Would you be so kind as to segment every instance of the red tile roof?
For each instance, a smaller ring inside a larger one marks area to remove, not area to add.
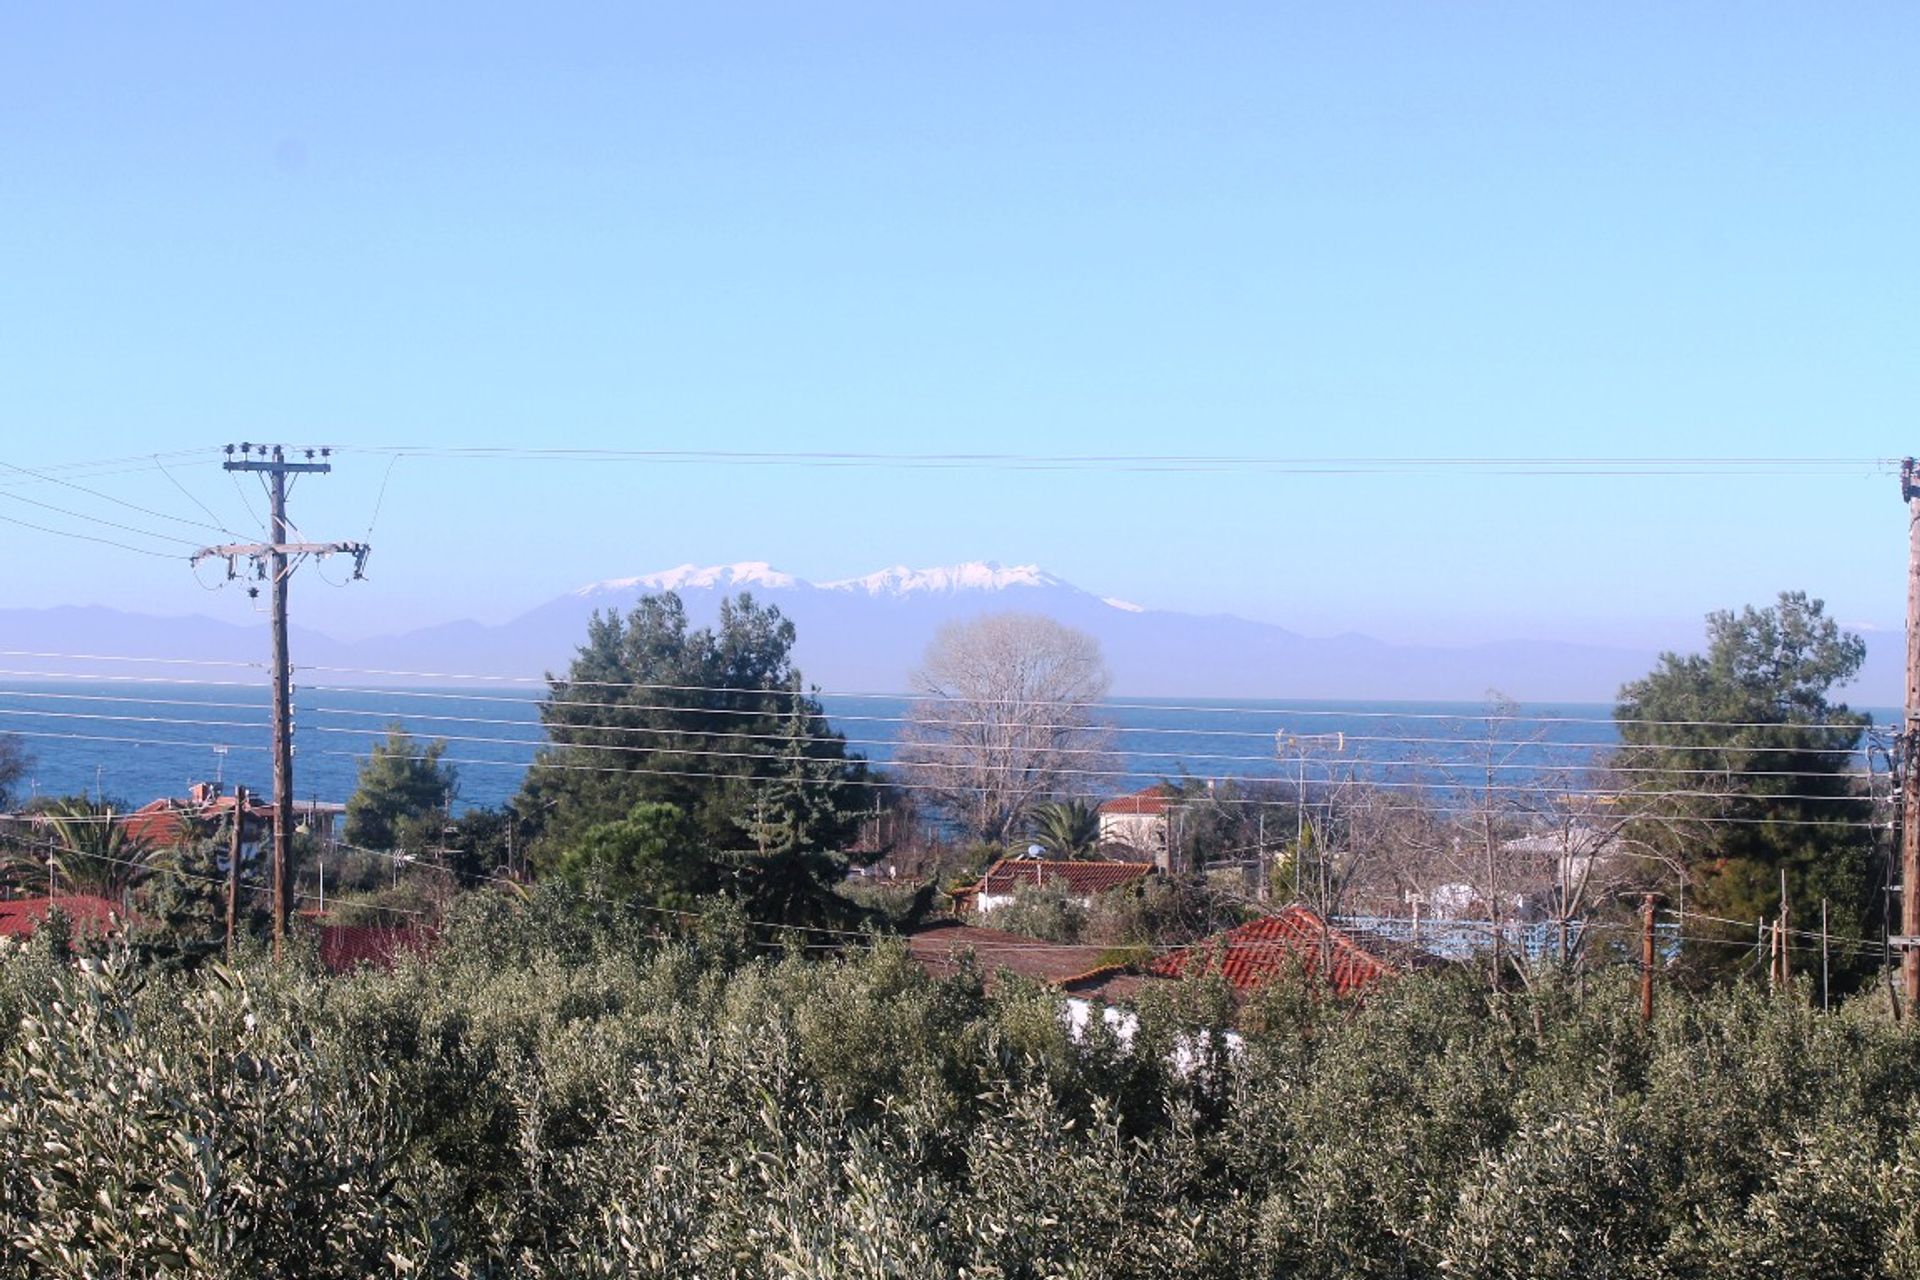
[[[959,973],[969,952],[981,969],[990,974],[1002,968],[1023,977],[1057,985],[1067,985],[1116,968],[1101,961],[1108,949],[1100,946],[1056,944],[996,929],[954,924],[935,924],[906,937],[911,957],[936,978]]]
[[[390,970],[404,955],[425,953],[434,942],[434,935],[428,930],[411,926],[346,925],[322,925],[319,929],[319,947],[321,963],[330,973],[344,973],[362,966]]]
[[[1098,811],[1103,814],[1154,815],[1164,814],[1175,797],[1173,789],[1165,784],[1156,784],[1137,792],[1111,798],[1101,803]]]
[[[126,815],[123,826],[129,838],[156,848],[165,848],[188,836],[193,823],[213,825],[229,822],[236,804],[235,797],[226,794],[203,801],[166,798],[155,800]],[[249,823],[263,828],[271,822],[273,810],[270,805],[249,803],[247,810]]]
[[[72,921],[76,935],[100,936],[113,931],[128,921],[129,913],[116,903],[95,895],[60,895],[50,899],[46,897],[0,900],[0,936],[23,938],[31,936],[47,916],[50,905],[57,905]]]
[[[1219,937],[1160,957],[1150,968],[1157,975],[1176,978],[1195,972],[1219,972],[1238,993],[1246,994],[1277,975],[1295,968],[1319,974],[1324,950],[1328,963],[1327,979],[1342,996],[1370,988],[1392,972],[1394,968],[1340,930],[1324,923],[1314,911],[1297,903],[1273,915],[1241,925]]]
[[[1156,870],[1151,863],[1102,860],[1046,860],[1009,858],[1000,860],[989,868],[975,888],[977,892],[995,895],[1009,895],[1020,884],[1060,884],[1076,895],[1089,895],[1107,891],[1145,877]]]

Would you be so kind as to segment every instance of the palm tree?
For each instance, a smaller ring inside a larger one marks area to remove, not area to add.
[[[43,813],[53,839],[43,850],[52,881],[60,893],[92,893],[124,904],[128,891],[154,871],[154,849],[144,840],[131,834],[110,807],[96,806],[78,798],[57,803]]]
[[[1034,841],[1053,857],[1063,859],[1090,859],[1097,855],[1100,842],[1100,827],[1097,809],[1084,801],[1076,799],[1063,802],[1051,802],[1035,806],[1029,816],[1030,833]]]

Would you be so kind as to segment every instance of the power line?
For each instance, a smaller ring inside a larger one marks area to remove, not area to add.
[[[1330,754],[1314,757],[1323,772],[1364,768],[1414,767],[1463,771],[1568,772],[1596,769],[1611,774],[1735,774],[1745,777],[1867,777],[1870,770],[1784,770],[1606,764],[1602,762],[1556,763],[1548,759],[1524,762],[1461,755],[1392,757]],[[573,724],[532,719],[452,715],[394,706],[356,707],[319,705],[306,708],[314,714],[397,719],[410,723],[493,725],[576,733],[695,734],[709,738],[788,739],[787,733],[688,730],[683,726]],[[440,699],[534,707],[554,706],[670,714],[767,717],[767,710],[692,707],[672,704],[615,704],[492,697],[475,694],[439,694],[387,689],[311,686],[307,692]],[[1637,749],[1741,755],[1787,754],[1842,757],[1860,755],[1860,748],[1655,743],[1632,745]],[[1177,748],[1070,747],[1054,749],[1054,754],[1264,762],[1277,758],[1267,752],[1256,755],[1200,752]],[[251,708],[259,704],[0,689],[0,696],[66,701]],[[1178,741],[1196,737],[1235,737],[1270,741],[1270,733],[1248,730],[1212,730],[1156,726],[1098,726],[1102,733],[1149,735]],[[223,688],[255,688],[254,682],[176,680],[75,672],[9,672],[0,668],[0,674],[51,676],[68,679]],[[1402,735],[1344,735],[1348,741],[1421,748],[1488,745],[1488,739]],[[1498,743],[1544,756],[1557,752],[1597,753],[1624,749],[1619,743],[1538,739]],[[971,749],[967,743],[909,743],[897,738],[865,738],[833,734],[800,736],[807,742],[842,741],[848,745],[945,750]],[[827,710],[822,717],[830,723],[914,724],[912,717],[845,715]],[[997,721],[958,721],[946,726],[997,727]],[[1023,727],[1039,730],[1069,726],[1035,725]]]
[[[92,535],[50,527],[0,513],[0,521],[48,534],[96,543],[154,557],[172,560],[184,558],[179,556]]]
[[[137,504],[93,488],[53,475],[0,460],[0,467],[78,491],[146,515],[200,528],[221,529],[218,524],[208,525],[197,520],[182,517]],[[155,466],[159,466],[159,455],[152,455]],[[32,501],[16,495],[8,495],[22,501]]]
[[[1166,702],[1088,702],[1040,699],[949,698],[943,695],[825,689],[761,689],[643,681],[580,680],[543,676],[437,672],[384,668],[364,668],[317,664],[301,668],[313,672],[500,684],[643,690],[792,698],[797,695],[840,699],[1034,708],[1059,707],[1104,711],[1126,710],[1165,713],[1256,715],[1283,718],[1311,717],[1476,724],[1587,725],[1865,732],[1869,724],[1836,721],[1790,722],[1576,716],[1553,714],[1437,712],[1343,709],[1287,705],[1201,704]],[[0,655],[82,661],[147,662],[210,666],[255,665],[228,660],[198,659],[149,659],[129,656],[0,650]],[[1503,745],[1526,745],[1522,740],[1490,739]],[[423,697],[423,691],[395,691]],[[591,706],[615,706],[619,704],[586,703]]]
[[[1463,783],[1451,778],[1413,781],[1370,778],[1358,785],[1376,789],[1436,790],[1590,798],[1633,798],[1764,799],[1772,801],[1856,802],[1864,798],[1856,795],[1817,795],[1703,790],[1642,790],[1634,788],[1585,788],[1497,783]],[[781,763],[819,763],[832,757],[748,751],[725,751],[683,746],[656,746],[434,733],[437,740],[480,745],[628,755],[693,756]],[[0,707],[0,716],[250,729],[270,728],[263,722],[77,712],[45,711]],[[1452,772],[1515,771],[1535,776],[1584,772],[1576,766],[1413,760],[1363,762],[1377,768],[1400,767]],[[1032,765],[1020,762],[913,760],[894,763],[912,770],[1020,774],[1032,773]],[[1048,772],[1061,777],[1142,779],[1166,777],[1167,769],[1055,768]],[[1090,752],[1127,758],[1224,760],[1251,763],[1270,763],[1270,756],[1211,756],[1177,752]],[[794,740],[781,733],[733,734],[650,728],[644,732],[675,733],[694,739],[745,739],[786,742]],[[1858,780],[1867,774],[1808,771],[1743,771],[1736,776]],[[309,733],[368,736],[379,732],[366,727],[309,726]],[[1215,779],[1237,782],[1283,781],[1275,775],[1227,775]],[[924,744],[959,751],[972,749],[969,744]],[[1650,769],[1638,771],[1665,777],[1680,771]],[[846,740],[830,736],[806,741],[838,744]],[[885,740],[868,740],[866,745],[893,746]],[[580,732],[604,732],[596,727],[582,726]]]
[[[497,696],[474,693],[409,690],[384,687],[312,685],[307,690],[317,693],[397,697],[409,699],[497,703],[519,706],[578,708],[635,712],[683,712],[713,715],[764,717],[767,710],[569,700],[530,696]],[[1627,745],[1621,742],[1572,741],[1548,739],[1500,739],[1344,733],[1346,742],[1486,746],[1490,744],[1542,750],[1615,750]],[[1632,744],[1639,748],[1673,751],[1772,753],[1852,756],[1860,753],[1861,747],[1832,747],[1661,743]],[[1173,737],[1230,737],[1273,741],[1272,729],[1221,729],[1101,724],[1094,727],[1103,733],[1159,735]],[[911,716],[864,715],[828,710],[825,714],[832,723],[915,724]],[[942,727],[992,727],[1004,722],[988,720],[943,720]],[[1034,724],[1026,727],[1038,730],[1083,727],[1064,724]],[[1312,758],[1329,763],[1346,757],[1327,755]],[[404,712],[426,721],[449,718]],[[824,692],[823,697],[833,698],[841,695]],[[1144,709],[1162,709],[1148,703]]]
[[[568,763],[536,758],[532,761],[443,756],[441,763],[531,771],[656,776],[761,783],[778,782],[778,777],[756,777],[714,770],[669,769],[650,766],[622,767]],[[1821,827],[1881,831],[1885,823],[1844,819],[1757,817],[1723,814],[1686,815],[1681,821],[1694,825]],[[16,730],[14,735],[22,738],[205,749],[216,744],[243,751],[269,751],[267,746],[38,730]],[[946,785],[869,777],[831,779],[831,785],[904,792],[985,792],[987,788],[962,784]],[[1374,812],[1426,814],[1483,815],[1486,805],[1428,803],[1372,806]],[[1717,792],[1622,793],[1559,791],[1552,798],[1578,799],[1653,798],[1720,798]],[[367,761],[371,751],[322,750],[307,755]],[[665,754],[717,755],[776,763],[781,757],[744,753],[670,752]],[[1296,801],[1252,799],[1236,801],[1247,808],[1292,808]],[[1430,794],[1461,789],[1435,784],[1395,784],[1386,789],[1415,789]],[[1864,799],[1844,796],[1799,798],[1832,802]],[[1164,778],[1164,772],[1142,771],[1121,776]],[[1729,799],[1796,799],[1738,794]]]
[[[19,494],[8,494],[0,495],[10,501],[22,503],[97,525],[157,540],[172,542],[187,546],[198,545],[192,540],[133,526],[48,503]]]
[[[206,527],[218,530],[236,538],[240,536],[221,520],[219,516],[203,501],[184,486],[165,466],[161,460],[160,455],[156,454],[153,458],[153,464],[169,481],[175,488],[199,507],[214,523]]]
[[[37,484],[62,483],[63,477],[78,476],[95,479],[146,473],[157,459],[172,461],[179,466],[208,465],[218,450],[210,448],[186,449],[83,462],[43,465],[31,469],[15,467],[16,475],[24,478],[0,479],[0,489],[11,489]],[[107,495],[101,495],[112,501],[122,501]]]
[[[481,461],[608,462],[840,468],[1162,472],[1252,472],[1300,475],[1455,474],[1642,476],[1800,475],[1837,470],[1886,469],[1895,464],[1890,458],[1788,457],[1610,457],[1490,456],[1476,457],[1378,456],[1374,457],[991,452],[832,451],[764,451],[693,449],[654,450],[413,445],[336,446],[341,452]]]

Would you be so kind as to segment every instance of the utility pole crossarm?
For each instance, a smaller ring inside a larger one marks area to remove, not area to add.
[[[207,547],[195,552],[190,558],[195,565],[206,559],[230,559],[275,555],[312,555],[347,554],[362,558],[370,549],[370,544],[354,542],[331,542],[327,543],[284,543],[226,544]]]
[[[287,474],[326,473],[331,471],[330,463],[298,462],[287,462],[276,459],[256,460],[243,459],[238,461],[228,461],[222,464],[225,470],[235,472],[261,472]]]

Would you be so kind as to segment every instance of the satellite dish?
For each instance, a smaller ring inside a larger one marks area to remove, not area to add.
[[[1039,860],[1044,858],[1045,850],[1043,846],[1036,843],[1028,845],[1027,856],[1032,859]]]

